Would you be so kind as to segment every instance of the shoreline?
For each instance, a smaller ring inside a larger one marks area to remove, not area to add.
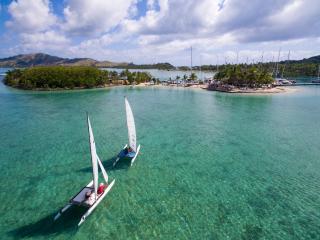
[[[268,88],[263,88],[249,89],[245,89],[235,88],[229,91],[217,90],[208,90],[211,91],[223,92],[227,93],[244,94],[266,94],[287,93],[290,93],[298,91],[295,89],[283,86],[276,86],[278,87]]]
[[[298,91],[299,90],[295,89],[289,87],[283,86],[279,86],[271,88],[267,88],[247,89],[242,89],[236,88],[230,91],[214,90],[209,90],[206,84],[193,85],[186,87],[179,85],[174,84],[168,85],[151,85],[143,83],[142,84],[136,85],[134,86],[143,87],[151,87],[162,88],[191,89],[199,89],[210,91],[220,92],[234,94],[242,94],[253,95],[257,94],[262,95],[267,94],[286,93],[290,93]]]
[[[102,89],[110,88],[114,87],[125,86],[133,86],[131,85],[103,85],[91,87],[83,87],[65,88],[32,88],[30,89],[17,87],[17,86],[8,85],[3,83],[5,86],[10,87],[14,89],[26,91],[32,91],[47,92],[64,91],[70,91],[85,90]]]
[[[234,94],[261,95],[280,93],[289,93],[296,92],[297,89],[290,88],[283,86],[279,86],[271,88],[267,88],[263,89],[262,88],[254,89],[243,89],[235,88],[229,91],[217,90],[209,90],[207,85],[203,84],[187,86],[187,87],[180,85],[173,84],[169,85],[155,84],[156,85],[145,83],[141,83],[137,85],[108,85],[110,84],[105,85],[97,86],[89,88],[85,87],[65,88],[48,88],[50,89],[40,88],[26,89],[8,85],[4,84],[9,87],[20,90],[29,91],[47,92],[70,91],[88,90],[101,89],[106,89],[116,87],[139,87],[146,88],[153,87],[157,88],[174,89],[190,89],[203,90],[227,93]]]

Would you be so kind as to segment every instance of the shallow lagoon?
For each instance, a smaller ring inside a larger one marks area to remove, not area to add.
[[[61,92],[38,92],[15,90],[0,84],[0,158],[1,172],[0,177],[2,188],[0,195],[1,206],[0,231],[3,239],[17,239],[23,237],[34,239],[65,239],[72,236],[79,239],[317,239],[320,235],[320,87],[299,87],[296,93],[259,96],[237,95],[189,89],[174,89],[117,87],[109,89],[86,90]],[[90,155],[86,125],[85,111],[89,111],[97,146],[97,151],[112,178],[116,178],[116,184],[110,193],[83,225],[78,229],[76,225],[82,212],[80,209],[73,209],[54,225],[51,218],[74,194],[90,180]],[[139,143],[143,146],[133,168],[129,169],[123,164],[112,170],[110,166],[111,161],[127,140],[123,95],[130,100],[135,116]]]

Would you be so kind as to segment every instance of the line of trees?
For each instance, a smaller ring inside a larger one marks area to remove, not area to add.
[[[168,63],[164,63],[148,64],[141,64],[137,65],[132,63],[128,64],[130,65],[124,66],[130,69],[151,69],[168,70],[174,70],[175,68],[172,64]]]
[[[102,86],[109,84],[131,84],[135,83],[138,84],[142,82],[146,82],[151,80],[150,74],[145,72],[136,72],[132,73],[127,70],[119,75],[116,71],[101,70],[95,67],[77,66],[68,67],[64,66],[51,66],[47,67],[34,67],[23,69],[16,69],[8,71],[4,79],[4,84],[11,86],[24,89],[45,89],[66,88],[70,89],[77,88],[90,88]]]
[[[149,82],[153,79],[150,73],[146,72],[130,72],[128,69],[121,71],[119,75],[121,79],[125,80],[125,84],[133,84],[133,83],[137,84],[145,82]]]
[[[292,77],[307,76],[312,77],[317,76],[319,63],[307,62],[298,62],[288,61],[284,61],[279,63],[278,68],[278,73],[276,73],[276,63],[272,62],[265,63],[243,64],[236,64],[239,66],[242,68],[249,68],[253,67],[265,69],[271,73],[275,76],[280,77]],[[218,70],[236,66],[235,64],[224,64],[219,66],[213,65],[202,65],[201,70],[206,71],[220,71]],[[178,70],[190,70],[190,67],[179,67]],[[192,70],[200,70],[200,68],[200,66],[194,66]]]

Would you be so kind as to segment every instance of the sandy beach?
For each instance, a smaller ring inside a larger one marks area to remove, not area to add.
[[[295,88],[283,86],[279,87],[278,85],[278,87],[268,88],[244,89],[236,88],[230,91],[218,91],[221,92],[243,94],[266,94],[285,93],[290,93],[295,92],[298,90]],[[200,89],[207,90],[207,85],[205,84],[193,85],[186,87],[179,85],[174,84],[168,85],[151,85],[147,83],[142,83],[138,85],[135,86],[144,87],[148,87],[167,88],[178,88],[185,89],[183,88],[190,89]],[[214,90],[217,91],[219,90]]]
[[[228,92],[230,93],[236,93],[253,94],[267,94],[284,93],[289,93],[296,92],[297,90],[296,88],[281,86],[282,87],[266,88],[248,89],[242,89],[236,88],[231,91]]]

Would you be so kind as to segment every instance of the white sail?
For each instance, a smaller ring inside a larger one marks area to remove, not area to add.
[[[93,183],[95,195],[95,199],[97,195],[98,183],[98,164],[95,142],[92,130],[90,121],[89,116],[87,118],[88,124],[89,138],[91,154],[92,165],[93,173]]]
[[[98,180],[98,163],[101,170],[106,183],[108,183],[108,176],[96,152],[95,142],[90,121],[88,114],[87,116],[87,120],[89,136],[89,139],[91,155],[93,174],[93,179],[75,196],[70,200],[68,204],[59,211],[54,218],[54,222],[66,211],[73,205],[80,205],[90,207],[82,217],[78,225],[79,227],[93,211],[112,188],[115,182],[115,179],[108,185],[104,192],[99,195],[99,198],[97,198]],[[85,197],[88,192],[88,188],[92,188],[92,184],[94,188],[94,196],[95,198],[93,202],[90,195],[89,199]]]
[[[101,162],[100,158],[97,156],[98,163],[101,170],[106,183],[108,183],[108,177],[107,173],[104,168],[102,163]]]
[[[126,97],[125,100],[125,105],[126,109],[127,123],[128,131],[129,145],[136,153],[136,132],[134,119],[132,111],[129,103]]]

